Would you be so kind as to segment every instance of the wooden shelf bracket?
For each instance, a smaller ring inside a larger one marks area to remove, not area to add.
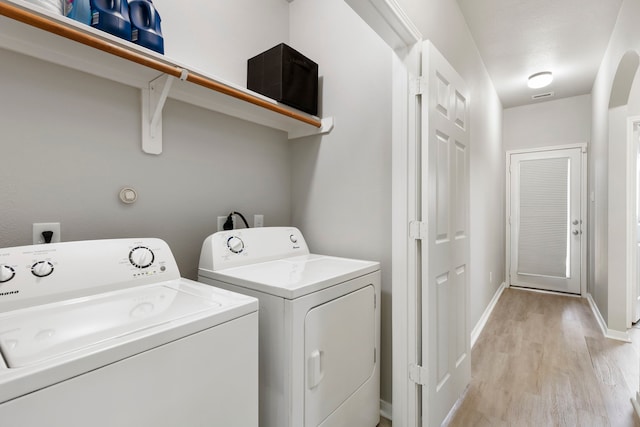
[[[141,89],[142,107],[141,115],[142,119],[142,149],[145,153],[157,155],[162,154],[162,111],[173,83],[177,78],[169,74],[164,74],[149,82],[148,88]],[[188,78],[188,71],[183,69],[179,78],[182,82]]]

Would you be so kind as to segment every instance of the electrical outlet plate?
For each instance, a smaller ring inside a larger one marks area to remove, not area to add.
[[[56,243],[61,241],[60,224],[59,222],[55,223],[33,223],[32,238],[33,244],[45,244],[44,237],[42,236],[42,232],[47,231],[52,231],[53,233],[51,243]]]
[[[264,215],[260,214],[255,214],[254,217],[254,228],[263,227],[264,227]]]
[[[223,227],[226,220],[226,216],[218,216],[217,219],[217,231],[223,231]]]
[[[218,216],[217,219],[217,231],[224,231],[224,223],[226,222],[227,216]],[[235,216],[236,215],[232,216],[233,227],[235,230],[236,226],[236,220]]]

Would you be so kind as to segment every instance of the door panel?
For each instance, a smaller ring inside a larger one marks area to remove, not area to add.
[[[317,426],[333,412],[374,373],[375,363],[375,290],[373,286],[368,286],[309,310],[305,320],[305,359],[306,363],[305,396],[305,426]]]
[[[582,157],[580,148],[574,148],[528,153],[512,154],[510,160],[511,182],[510,206],[511,228],[510,285],[579,294],[581,290],[581,250],[583,225],[581,212],[582,176]]]
[[[468,322],[468,309],[469,205],[469,138],[468,129],[469,101],[468,92],[462,79],[446,60],[429,41],[424,43],[422,72],[427,81],[427,93],[422,96],[422,196],[422,211],[426,218],[428,234],[422,245],[422,363],[428,370],[428,380],[422,391],[422,426],[435,426],[440,425],[470,381],[470,332]]]

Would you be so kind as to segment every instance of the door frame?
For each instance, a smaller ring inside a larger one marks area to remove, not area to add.
[[[635,301],[638,297],[636,284],[638,275],[637,249],[638,235],[636,222],[637,218],[636,205],[637,207],[637,155],[639,141],[634,137],[636,127],[640,135],[640,116],[632,116],[627,118],[627,192],[626,196],[627,208],[627,227],[625,235],[627,236],[626,255],[627,311],[626,321],[627,323],[627,328],[631,328]]]
[[[581,240],[581,268],[580,295],[585,298],[587,294],[587,270],[588,222],[587,198],[588,194],[587,189],[588,185],[587,176],[588,154],[587,143],[572,144],[506,151],[505,158],[505,183],[506,187],[505,204],[505,279],[506,287],[511,287],[511,279],[510,275],[511,267],[511,225],[510,220],[511,198],[510,159],[512,154],[524,154],[548,151],[553,151],[577,148],[581,150],[581,159],[582,163],[581,172],[581,217],[584,223],[582,228],[583,232],[583,237]]]
[[[392,419],[395,427],[417,427],[420,423],[420,413],[419,386],[409,379],[409,366],[419,362],[418,324],[420,320],[419,302],[418,241],[410,237],[409,223],[418,219],[417,195],[421,191],[418,179],[420,158],[417,154],[418,120],[419,109],[415,94],[419,89],[420,59],[423,36],[395,0],[344,0],[391,48],[392,64],[392,232],[392,360],[392,393],[393,407],[385,408],[385,402],[381,402],[382,414]]]

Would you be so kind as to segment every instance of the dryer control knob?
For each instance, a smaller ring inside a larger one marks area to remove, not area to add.
[[[236,236],[231,236],[227,241],[227,246],[231,252],[235,253],[237,254],[242,252],[244,248],[244,244],[241,238],[240,238]]]
[[[10,280],[15,276],[15,270],[11,267],[7,265],[0,265],[0,283],[8,282]]]
[[[153,251],[146,247],[139,246],[132,249],[129,254],[129,260],[132,265],[137,268],[145,268],[150,266],[153,264],[155,257]]]
[[[54,269],[53,264],[47,261],[40,261],[33,264],[31,268],[32,274],[37,277],[45,277],[51,274]]]

